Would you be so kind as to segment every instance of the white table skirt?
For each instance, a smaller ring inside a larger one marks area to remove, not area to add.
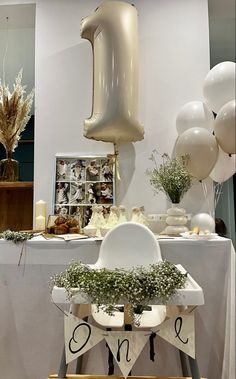
[[[65,266],[73,259],[80,260],[84,263],[93,263],[97,260],[100,242],[91,240],[86,240],[65,242],[60,240],[46,241],[39,237],[26,243],[26,251],[23,255],[20,267],[17,266],[22,246],[16,246],[12,243],[0,240],[0,378],[17,379],[44,379],[51,373],[57,373],[63,344],[63,314],[51,303],[48,282],[51,276],[64,270]],[[205,305],[198,308],[196,312],[196,349],[201,375],[209,379],[235,379],[235,253],[230,240],[221,238],[211,241],[167,240],[161,240],[160,244],[163,257],[175,264],[181,263],[203,289],[205,298]],[[179,360],[177,352],[174,347],[158,338],[156,342],[156,360],[153,364],[148,358],[149,354],[148,347],[144,350],[132,371],[133,375],[181,375]],[[103,342],[84,355],[83,368],[83,373],[96,374],[107,374],[107,351]]]

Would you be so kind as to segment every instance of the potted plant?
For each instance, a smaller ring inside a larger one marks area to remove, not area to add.
[[[187,220],[185,209],[179,207],[179,204],[185,193],[189,190],[192,185],[192,177],[187,168],[187,163],[188,157],[186,156],[179,158],[171,158],[166,153],[161,156],[162,161],[159,165],[156,158],[158,154],[157,150],[153,150],[150,159],[154,164],[154,168],[147,170],[147,173],[150,178],[150,183],[154,189],[154,193],[164,192],[171,203],[172,203],[172,207],[167,210],[167,217],[166,221],[168,225],[164,232],[166,234],[177,235],[188,230],[186,226]]]
[[[12,159],[12,155],[18,145],[22,131],[23,132],[30,117],[30,110],[32,105],[34,94],[33,90],[28,94],[24,100],[25,86],[22,86],[21,82],[22,78],[22,69],[16,78],[12,93],[11,94],[7,85],[0,83],[0,143],[2,143],[6,152],[6,159],[0,160],[0,180],[7,181],[17,181],[19,178],[19,167],[18,162]]]
[[[154,193],[164,192],[169,200],[174,204],[179,204],[181,200],[184,195],[190,188],[192,184],[192,178],[190,174],[187,169],[187,157],[177,158],[170,158],[168,154],[164,153],[161,157],[162,157],[162,163],[158,165],[156,157],[158,154],[157,150],[153,150],[150,159],[154,164],[154,168],[147,170],[147,174],[149,175],[150,179],[150,183],[154,189]]]

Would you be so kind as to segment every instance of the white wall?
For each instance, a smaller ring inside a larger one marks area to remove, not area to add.
[[[171,154],[177,135],[175,128],[175,117],[180,107],[188,101],[202,99],[202,85],[205,75],[209,70],[208,21],[207,0],[133,0],[139,14],[140,54],[140,118],[145,128],[145,139],[140,143],[120,145],[120,167],[121,181],[118,186],[117,202],[130,207],[143,204],[148,212],[165,212],[167,205],[164,195],[155,197],[149,185],[145,170],[152,163],[147,159],[155,147],[162,153],[167,152]],[[100,2],[99,0],[69,0],[52,1],[37,1],[36,12],[36,126],[35,151],[35,200],[44,199],[51,205],[52,199],[54,172],[54,157],[57,152],[85,154],[113,152],[112,144],[93,141],[83,137],[83,122],[91,113],[92,89],[92,53],[90,43],[80,38],[80,20],[93,12]],[[209,211],[209,201],[205,201],[201,185],[197,184],[189,193],[183,203],[188,212]],[[209,183],[208,192],[212,189]]]
[[[6,51],[5,68],[5,83],[10,85],[8,86],[12,92],[14,80],[22,67],[23,69],[23,76],[22,83],[27,86],[26,92],[30,92],[33,87],[34,89],[34,73],[35,61],[34,63],[35,55],[35,28],[21,28],[13,29],[9,28],[9,30],[0,28],[0,77],[3,78],[3,59]],[[0,14],[1,12],[1,6],[0,8]]]

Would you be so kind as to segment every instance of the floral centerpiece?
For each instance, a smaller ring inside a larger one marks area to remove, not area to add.
[[[72,262],[66,270],[60,274],[56,275],[51,278],[51,287],[55,286],[65,288],[69,299],[76,294],[75,290],[81,292],[88,296],[93,304],[97,304],[98,310],[101,309],[111,316],[123,299],[129,304],[129,309],[130,315],[134,322],[138,324],[139,320],[139,315],[142,311],[143,307],[149,304],[152,299],[159,298],[164,304],[175,294],[177,289],[184,288],[187,276],[179,271],[174,264],[167,261],[162,261],[157,264],[150,265],[149,268],[139,267],[128,270],[119,269],[111,270],[105,268],[99,269],[94,269],[80,262]]]
[[[164,192],[169,200],[174,204],[178,204],[181,200],[184,195],[190,188],[192,184],[192,178],[190,174],[187,169],[186,165],[188,157],[176,158],[171,158],[166,153],[162,155],[162,163],[158,165],[156,157],[158,154],[157,150],[153,150],[150,159],[154,164],[154,168],[147,170],[147,174],[149,175],[150,179],[150,183],[154,189],[154,193]]]
[[[187,218],[185,209],[179,207],[178,205],[184,195],[190,188],[192,184],[192,177],[187,168],[187,163],[188,157],[186,156],[179,158],[170,158],[168,154],[162,154],[162,163],[158,165],[156,157],[158,153],[155,149],[150,158],[154,164],[154,168],[146,171],[150,178],[150,182],[156,193],[163,192],[172,203],[172,207],[167,210],[167,216],[166,220],[167,226],[161,234],[174,235],[180,235],[180,234],[188,231],[187,225]]]
[[[22,86],[21,82],[22,80],[22,69],[16,78],[12,94],[11,94],[7,85],[0,83],[0,143],[2,143],[6,152],[6,159],[0,161],[0,180],[9,181],[16,181],[19,177],[19,173],[18,162],[12,159],[12,155],[18,145],[22,131],[23,132],[30,117],[30,110],[32,105],[34,94],[33,89],[28,96],[24,99],[25,90],[26,86]]]

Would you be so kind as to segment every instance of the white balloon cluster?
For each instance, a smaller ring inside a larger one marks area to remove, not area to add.
[[[177,116],[176,123],[177,131],[179,135],[176,145],[176,155],[180,157],[188,154],[188,168],[190,173],[199,180],[203,180],[209,176],[218,183],[222,183],[228,179],[235,173],[236,163],[235,155],[236,151],[235,132],[236,127],[235,120],[235,62],[222,62],[211,69],[204,80],[203,91],[205,102],[197,101],[193,101],[186,104],[182,107]],[[213,112],[217,114],[215,120]]]

